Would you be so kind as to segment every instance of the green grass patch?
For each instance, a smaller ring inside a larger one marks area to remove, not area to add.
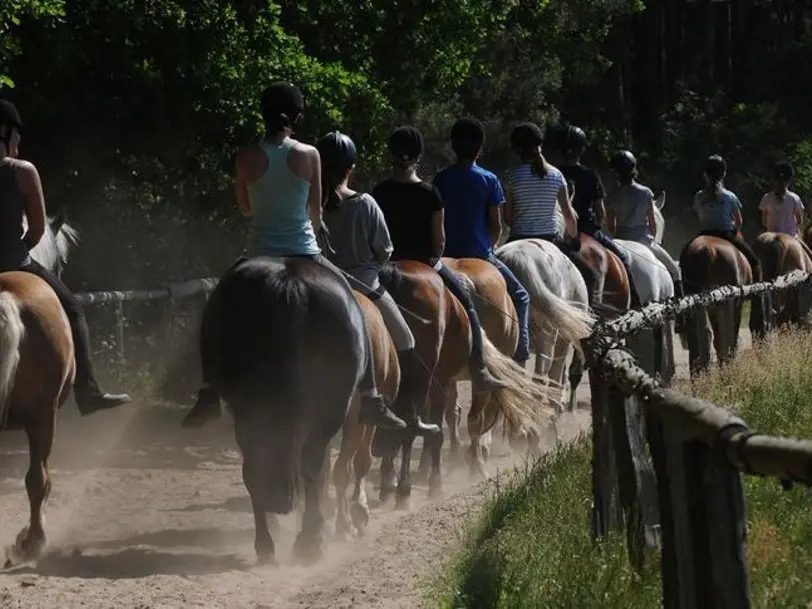
[[[636,576],[630,568],[623,536],[613,535],[596,545],[590,538],[591,471],[589,439],[584,437],[539,460],[536,464],[501,485],[490,499],[481,516],[470,524],[457,555],[452,557],[430,591],[428,606],[446,609],[643,608],[660,607],[661,588],[657,555],[650,555],[643,576]],[[732,404],[753,430],[812,439],[812,333],[779,333],[771,337],[764,346],[742,355],[723,372],[714,371],[696,382],[695,393],[719,404]],[[748,512],[748,549],[753,607],[770,609],[812,607],[812,493],[801,486],[787,493],[776,480],[747,477],[745,481]]]

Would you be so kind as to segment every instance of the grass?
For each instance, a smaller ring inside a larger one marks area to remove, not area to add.
[[[491,497],[482,515],[468,527],[457,555],[449,559],[441,577],[431,586],[429,606],[445,609],[605,608],[644,609],[660,606],[661,591],[657,556],[651,555],[641,578],[630,570],[623,538],[614,535],[596,545],[590,538],[590,451],[588,438],[583,437],[538,461],[534,466],[506,483]],[[812,439],[812,333],[784,333],[773,334],[759,349],[743,354],[723,372],[714,371],[695,382],[695,393],[718,404],[733,404],[752,430]],[[753,607],[774,609],[812,607],[812,491],[799,487],[786,493],[776,479],[745,478],[748,515],[748,556]]]

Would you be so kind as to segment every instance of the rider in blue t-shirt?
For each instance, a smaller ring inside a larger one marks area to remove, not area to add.
[[[451,128],[451,144],[457,158],[457,163],[442,170],[434,177],[433,184],[439,190],[444,202],[446,242],[445,255],[455,258],[478,258],[490,261],[503,276],[517,312],[520,329],[520,336],[514,360],[523,364],[529,357],[529,295],[515,276],[492,252],[501,232],[501,218],[505,197],[503,189],[498,177],[476,163],[484,145],[485,133],[483,125],[475,118],[461,118]]]

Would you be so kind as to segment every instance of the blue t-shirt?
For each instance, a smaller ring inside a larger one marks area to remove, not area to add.
[[[432,183],[439,191],[445,204],[445,226],[446,240],[445,255],[454,258],[474,257],[479,258],[487,258],[492,252],[492,247],[490,242],[488,220],[490,207],[503,205],[505,200],[503,188],[497,175],[475,164],[469,165],[456,164],[437,172]]]
[[[695,196],[693,206],[699,217],[700,225],[700,230],[732,231],[736,230],[733,218],[735,211],[742,209],[742,204],[736,195],[724,188],[718,196],[705,190],[700,190]]]

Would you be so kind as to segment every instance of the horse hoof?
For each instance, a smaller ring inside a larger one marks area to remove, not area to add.
[[[395,509],[399,511],[405,511],[409,510],[410,506],[410,495],[404,496],[399,496],[396,501],[395,505]]]
[[[321,543],[316,540],[306,540],[300,533],[294,545],[294,555],[296,562],[302,565],[311,565],[319,561],[322,557]]]
[[[257,555],[257,562],[258,566],[269,567],[279,567],[278,562],[273,554],[269,554],[265,555]]]
[[[443,493],[442,486],[441,482],[432,480],[429,485],[429,489],[428,494],[429,499],[434,500],[441,498]]]
[[[386,504],[391,500],[394,495],[394,489],[385,488],[381,488],[379,495],[379,500],[381,504]]]
[[[353,523],[358,531],[359,535],[362,535],[369,523],[370,515],[368,507],[364,506],[359,503],[353,503],[350,507],[351,516]]]

